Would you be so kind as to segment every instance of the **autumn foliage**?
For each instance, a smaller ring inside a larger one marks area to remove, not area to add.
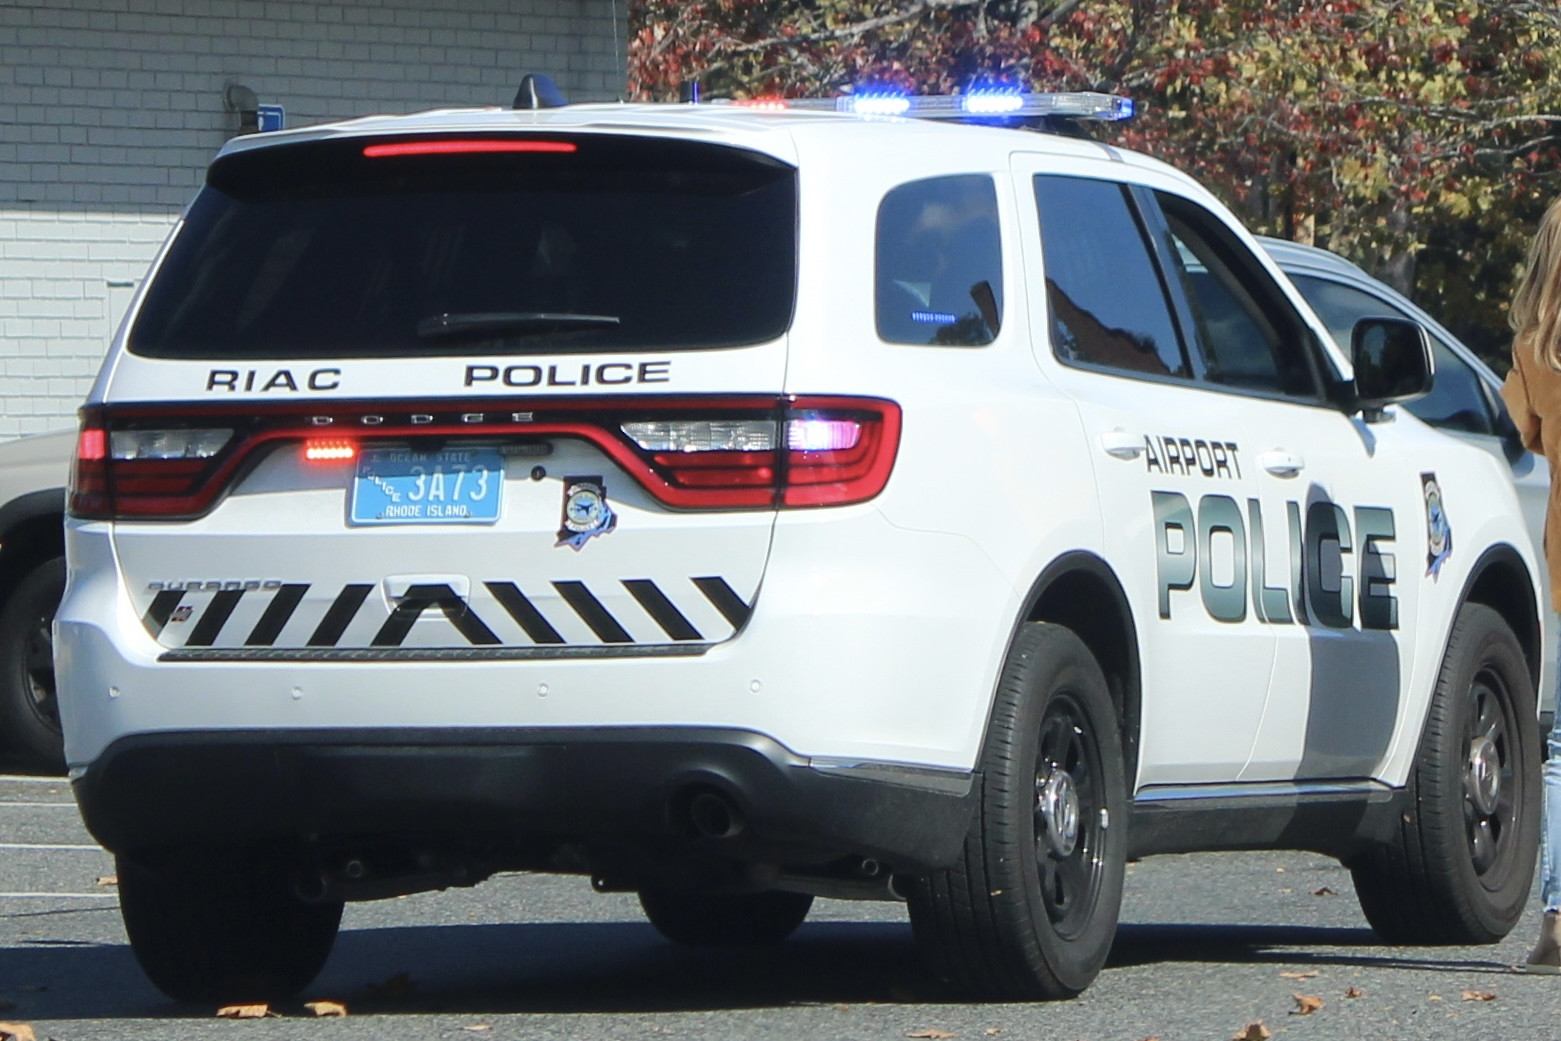
[[[1039,89],[1102,89],[1133,96],[1141,114],[1133,123],[1105,131],[1115,142],[1157,155],[1196,175],[1257,230],[1331,248],[1406,291],[1503,369],[1507,347],[1505,309],[1529,234],[1548,199],[1561,191],[1561,69],[1561,6],[1549,0],[997,0],[988,3],[724,0],[692,4],[631,0],[630,91],[637,98],[673,100],[696,79],[706,97],[839,94],[866,85],[895,85],[919,93],[949,92],[997,82]]]

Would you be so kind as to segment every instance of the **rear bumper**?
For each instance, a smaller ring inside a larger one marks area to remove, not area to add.
[[[916,873],[950,865],[958,858],[978,790],[972,774],[879,763],[811,760],[762,735],[732,728],[621,728],[184,732],[130,735],[113,742],[73,784],[86,825],[96,839],[115,853],[196,844],[390,839],[551,843],[679,840],[703,852],[736,861],[808,866],[850,856],[876,858],[896,871]],[[738,824],[730,835],[717,835],[697,827],[691,805],[700,793],[716,794]]]

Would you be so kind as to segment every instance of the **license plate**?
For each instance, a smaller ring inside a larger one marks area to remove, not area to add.
[[[349,518],[354,525],[429,524],[493,524],[499,518],[503,478],[503,459],[495,448],[448,448],[435,451],[420,451],[403,448],[367,448],[360,455],[352,488]]]

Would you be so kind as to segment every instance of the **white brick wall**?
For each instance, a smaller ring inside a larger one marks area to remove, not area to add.
[[[432,107],[508,104],[525,72],[547,72],[572,100],[606,100],[622,95],[627,0],[184,0],[0,0],[0,439],[70,425],[137,281],[217,149],[237,130],[236,116],[224,110],[224,85],[238,81],[254,90],[261,103],[283,105],[289,127],[380,112],[408,112]]]

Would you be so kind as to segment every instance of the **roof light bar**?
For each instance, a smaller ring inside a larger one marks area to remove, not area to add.
[[[907,95],[876,89],[836,98],[763,99],[763,103],[738,102],[745,107],[773,110],[815,110],[836,111],[871,117],[897,117],[946,119],[1048,117],[1118,121],[1132,118],[1135,111],[1132,98],[1096,92],[1035,93],[983,88],[956,95]]]

